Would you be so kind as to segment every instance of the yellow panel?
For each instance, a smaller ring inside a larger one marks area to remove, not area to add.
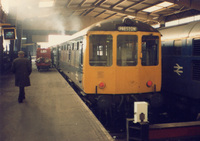
[[[122,33],[123,32],[94,32],[92,33],[99,34],[106,34],[104,33],[110,34],[112,33],[113,39],[113,65],[110,67],[98,67],[90,66],[88,61],[89,59],[89,50],[88,45],[89,43],[87,39],[87,43],[86,50],[85,54],[87,54],[84,58],[83,79],[83,84],[84,92],[87,93],[95,93],[96,91],[96,87],[100,82],[104,82],[107,86],[103,89],[98,88],[96,93],[105,94],[134,94],[143,93],[154,92],[154,85],[156,85],[156,91],[160,91],[161,87],[161,45],[160,43],[159,50],[159,65],[157,66],[142,66],[141,63],[140,55],[141,49],[141,38],[144,33],[144,32],[131,33],[133,34],[131,35],[138,35],[138,62],[137,66],[117,66],[116,60],[116,53],[117,55],[116,46],[116,37],[119,33],[122,34],[130,35],[130,32]],[[148,81],[150,80],[154,83],[151,87],[147,87],[146,83]],[[145,33],[147,35],[149,35],[149,33]],[[160,36],[159,33],[158,34],[154,34]],[[87,38],[88,38],[90,34],[88,34]]]

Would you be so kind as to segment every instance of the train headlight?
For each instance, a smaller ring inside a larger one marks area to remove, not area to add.
[[[149,80],[150,81],[147,81],[146,85],[148,86],[146,87],[151,87],[153,84],[153,82]]]
[[[106,84],[104,82],[100,82],[99,84],[99,88],[102,89],[106,87]]]

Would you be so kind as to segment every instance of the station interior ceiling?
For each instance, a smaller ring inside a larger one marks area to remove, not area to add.
[[[7,17],[7,21],[23,31],[23,36],[46,36],[52,34],[63,35],[61,34],[71,35],[95,23],[106,19],[115,18],[123,18],[128,16],[140,21],[153,25],[158,23],[162,25],[166,22],[170,21],[200,14],[200,4],[199,0],[14,0],[16,1],[10,0],[9,5],[9,12]]]

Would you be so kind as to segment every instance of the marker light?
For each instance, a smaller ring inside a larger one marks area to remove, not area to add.
[[[150,81],[147,81],[146,85],[148,86],[146,87],[151,87],[153,83],[153,82],[149,80]]]
[[[100,90],[101,89],[105,88],[106,84],[104,82],[100,82],[99,85]]]

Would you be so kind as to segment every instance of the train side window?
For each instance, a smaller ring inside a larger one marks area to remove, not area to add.
[[[157,36],[148,35],[144,35],[142,38],[142,65],[145,66],[153,66],[158,65],[159,55],[159,37]]]
[[[89,40],[89,62],[91,66],[111,66],[112,64],[112,45],[113,37],[110,35],[90,35]]]
[[[68,55],[68,59],[70,62],[71,58],[71,46],[69,44],[68,48],[69,50]]]
[[[80,61],[82,66],[83,64],[83,44],[80,44],[80,52],[81,56],[80,58],[81,60]]]
[[[77,42],[77,50],[79,50],[79,42]]]
[[[136,66],[138,61],[137,60],[138,52],[137,54],[138,50],[138,37],[135,35],[118,35],[117,38],[117,65],[120,66]]]

